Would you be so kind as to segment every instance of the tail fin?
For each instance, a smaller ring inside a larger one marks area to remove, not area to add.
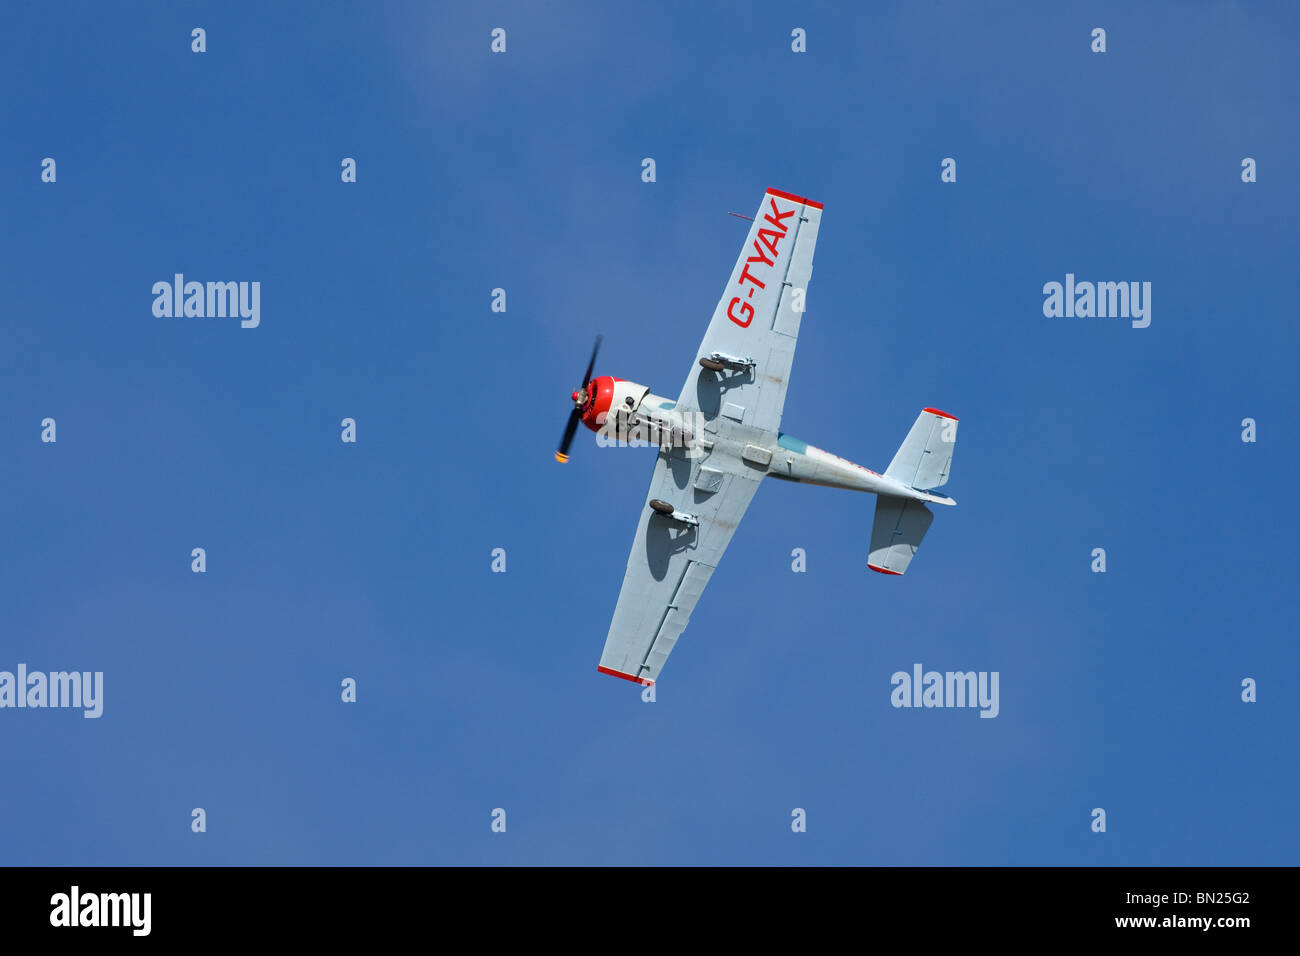
[[[917,492],[927,500],[950,505],[955,503],[950,498],[929,491],[945,484],[948,480],[955,443],[957,418],[932,407],[921,412],[885,473],[888,477]],[[878,494],[870,545],[869,568],[882,573],[901,575],[906,571],[933,519],[933,514],[922,501],[915,498],[882,493]]]
[[[881,493],[877,498],[874,522],[871,537],[868,568],[882,573],[902,575],[912,559],[933,519],[933,513],[920,501]]]
[[[945,412],[932,408],[926,408],[921,412],[885,473],[886,477],[892,478],[911,488],[926,490],[942,486],[948,481],[957,430],[957,419]]]

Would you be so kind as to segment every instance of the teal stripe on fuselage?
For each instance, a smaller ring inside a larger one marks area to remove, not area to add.
[[[806,454],[808,447],[808,443],[783,433],[778,433],[778,446],[787,450],[795,452],[799,454]]]

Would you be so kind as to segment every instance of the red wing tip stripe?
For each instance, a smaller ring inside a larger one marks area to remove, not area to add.
[[[927,407],[922,411],[957,421],[958,419],[950,414],[939,409]]]
[[[901,576],[902,572],[895,571],[873,565],[869,563],[868,568],[874,571],[885,574],[892,575]]]
[[[640,684],[648,686],[653,685],[653,681],[637,677],[602,666],[598,666],[598,672],[617,677]]]
[[[768,188],[767,194],[773,195],[809,206],[818,209],[824,209],[823,204],[794,194],[773,188]]]

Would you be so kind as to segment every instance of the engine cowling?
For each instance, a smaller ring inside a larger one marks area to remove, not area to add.
[[[572,396],[580,411],[580,422],[598,435],[602,444],[639,444],[684,446],[691,441],[699,426],[697,422],[676,412],[674,402],[652,393],[647,386],[610,376],[602,376],[593,379]]]
[[[582,424],[593,431],[600,431],[610,414],[616,410],[631,412],[636,410],[649,392],[649,388],[629,381],[608,376],[602,376],[593,379],[585,388],[587,400],[582,409]]]

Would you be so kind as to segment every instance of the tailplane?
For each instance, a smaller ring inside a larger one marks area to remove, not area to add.
[[[885,574],[902,575],[910,563],[933,519],[933,514],[925,504],[916,500],[883,494],[879,494],[877,501],[871,538],[868,568]]]
[[[927,408],[921,412],[885,473],[885,477],[893,479],[928,500],[944,504],[956,504],[951,499],[930,491],[948,482],[955,443],[957,418],[937,409]],[[882,573],[900,575],[906,571],[933,519],[933,514],[922,500],[882,493],[878,494],[870,545],[869,568]]]

